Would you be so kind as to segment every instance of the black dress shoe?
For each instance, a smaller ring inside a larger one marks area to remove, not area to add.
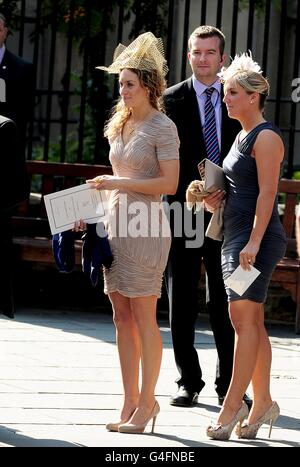
[[[188,389],[184,386],[179,386],[178,390],[176,394],[170,398],[170,405],[182,407],[191,407],[198,403],[198,392],[194,392]]]
[[[246,392],[245,395],[244,394],[243,399],[247,406],[250,412],[253,402],[249,395]]]
[[[245,395],[244,394],[243,399],[247,406],[249,410],[251,409],[253,402],[252,400],[246,392]],[[220,396],[219,394],[218,399],[218,403],[221,407],[222,406],[225,398],[225,396]]]
[[[222,396],[218,395],[218,405],[222,406],[225,398],[225,396]]]

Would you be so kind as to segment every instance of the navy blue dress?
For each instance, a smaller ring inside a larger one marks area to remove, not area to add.
[[[228,196],[226,202],[224,217],[224,240],[222,248],[222,268],[224,280],[230,276],[239,265],[239,254],[249,240],[253,224],[259,192],[258,178],[255,158],[251,156],[252,149],[259,132],[266,129],[272,130],[281,136],[280,131],[269,122],[264,122],[256,127],[244,138],[239,143],[239,134],[223,162],[223,168],[227,181]],[[271,217],[260,246],[254,265],[261,273],[244,294],[240,296],[226,286],[228,301],[247,299],[255,302],[262,303],[266,300],[267,292],[272,273],[277,263],[284,255],[286,248],[286,236],[278,214],[278,201],[276,196]]]

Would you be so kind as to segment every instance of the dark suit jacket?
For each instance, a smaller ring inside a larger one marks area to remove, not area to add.
[[[1,172],[0,195],[0,216],[5,215],[10,215],[14,207],[23,200],[27,198],[29,191],[29,186],[24,157],[18,143],[18,131],[15,123],[11,120],[0,115],[0,162]]]
[[[185,192],[190,182],[199,178],[199,173],[196,165],[206,156],[206,152],[202,129],[201,121],[196,94],[192,82],[192,77],[186,80],[167,89],[164,94],[164,101],[167,115],[173,120],[177,127],[180,141],[180,175],[177,193],[173,196],[167,197],[170,202],[176,200],[181,202],[185,202]],[[221,141],[221,161],[227,155],[236,136],[241,128],[239,123],[235,120],[229,118],[227,112],[225,104],[222,101],[222,118]]]
[[[0,102],[0,114],[13,120],[17,124],[21,145],[25,146],[26,128],[29,120],[32,114],[32,110],[34,102],[34,69],[33,64],[28,62],[6,49],[0,67],[0,79],[5,80],[6,90],[6,102]]]

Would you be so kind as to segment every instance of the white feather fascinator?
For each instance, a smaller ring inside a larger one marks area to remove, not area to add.
[[[223,67],[218,75],[221,81],[226,81],[231,78],[235,75],[239,73],[247,73],[251,72],[255,73],[262,74],[261,68],[258,63],[253,60],[251,50],[247,53],[237,54],[233,60],[229,67]]]

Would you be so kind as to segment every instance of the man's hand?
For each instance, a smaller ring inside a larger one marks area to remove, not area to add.
[[[82,231],[86,229],[86,224],[81,218],[80,220],[75,222],[74,225],[73,229],[72,230],[76,231],[74,232]]]

